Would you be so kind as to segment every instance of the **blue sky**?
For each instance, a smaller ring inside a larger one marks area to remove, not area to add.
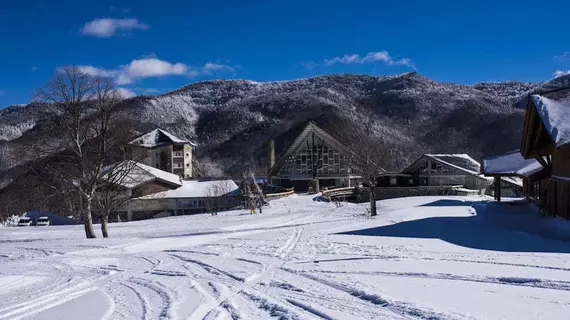
[[[168,91],[193,82],[209,79],[245,78],[260,81],[293,79],[333,73],[397,74],[414,70],[425,76],[441,81],[471,84],[483,81],[519,80],[528,81],[547,80],[570,69],[570,35],[566,21],[570,6],[569,1],[543,1],[539,3],[519,1],[375,1],[249,0],[167,1],[20,1],[3,1],[0,7],[0,108],[13,104],[30,102],[33,91],[47,81],[57,68],[67,65],[79,65],[87,72],[114,77],[125,94],[154,94]]]

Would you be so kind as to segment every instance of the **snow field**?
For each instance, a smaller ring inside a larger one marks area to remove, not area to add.
[[[0,229],[0,319],[384,319],[566,319],[570,310],[570,236],[568,222],[540,217],[533,208],[518,202],[495,204],[484,198],[444,197],[422,197],[379,201],[379,216],[374,218],[364,217],[366,205],[347,204],[339,208],[329,203],[315,202],[311,196],[292,196],[274,202],[260,214],[251,215],[243,211],[221,212],[218,216],[204,215],[183,216],[109,225],[111,239],[83,239],[82,226],[61,226]]]

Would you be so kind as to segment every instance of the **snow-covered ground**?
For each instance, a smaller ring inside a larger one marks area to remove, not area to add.
[[[252,215],[239,211],[221,213],[217,216],[203,215],[185,216],[110,225],[111,239],[84,240],[82,226],[0,228],[0,319],[267,319],[272,317],[282,319],[568,319],[570,311],[570,223],[541,217],[532,208],[520,203],[497,204],[477,198],[445,197],[424,197],[379,201],[379,216],[371,219],[364,216],[366,206],[348,204],[339,208],[330,203],[317,202],[308,196],[294,196],[273,202],[262,214]]]

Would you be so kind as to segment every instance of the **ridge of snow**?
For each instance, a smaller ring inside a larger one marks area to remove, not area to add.
[[[519,150],[517,150],[507,154],[485,159],[482,162],[484,174],[500,174],[517,175],[525,177],[533,174],[543,169],[542,165],[536,159],[526,159],[521,155]]]
[[[141,163],[130,160],[126,160],[115,164],[104,167],[102,171],[102,175],[105,176],[111,173],[115,170],[121,170],[122,167],[130,170],[127,176],[126,176],[116,183],[122,186],[131,189],[153,180],[158,179],[168,182],[174,185],[181,186],[182,184],[179,176]],[[130,165],[130,168],[126,167]]]
[[[558,100],[550,99],[546,97],[538,95],[532,95],[532,99],[536,107],[536,109],[542,120],[546,129],[552,138],[557,147],[570,143],[570,97],[566,97]]]
[[[187,180],[183,180],[181,186],[176,189],[161,192],[137,198],[138,199],[163,199],[186,198],[194,198],[209,197],[208,193],[211,189],[220,185],[224,185],[226,194],[234,194],[240,189],[233,180],[221,180],[205,181]]]

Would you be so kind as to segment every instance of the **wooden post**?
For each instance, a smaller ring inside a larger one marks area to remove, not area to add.
[[[495,184],[495,197],[496,201],[500,202],[501,200],[501,191],[500,180],[500,176],[496,176],[494,180]]]
[[[427,184],[425,185],[430,186],[431,184],[431,175],[432,165],[432,161],[430,160],[428,160],[428,173]]]

